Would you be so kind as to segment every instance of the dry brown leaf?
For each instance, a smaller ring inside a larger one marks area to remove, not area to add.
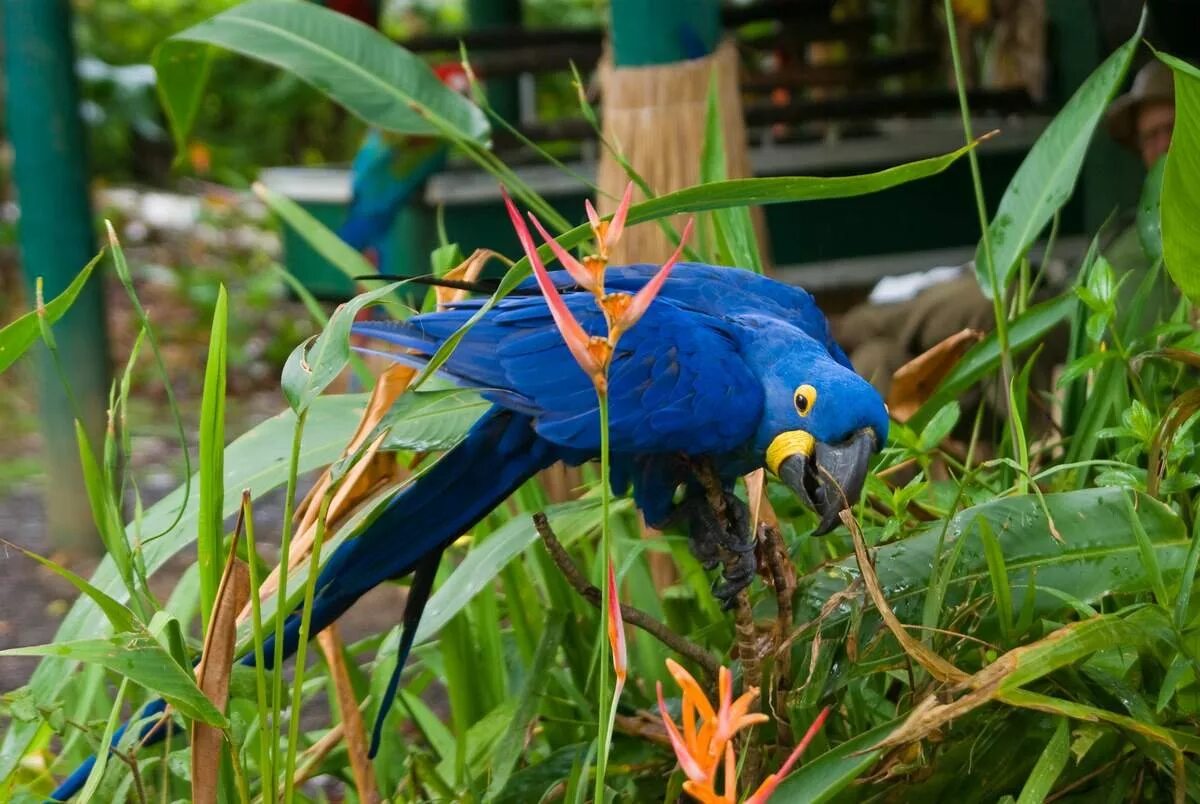
[[[333,679],[341,715],[341,719],[357,793],[360,801],[375,804],[381,801],[368,753],[369,747],[362,717],[345,662],[342,642],[336,623],[320,633],[317,638]]]
[[[196,669],[197,685],[217,709],[224,712],[228,695],[229,683],[233,665],[236,660],[235,647],[238,613],[251,595],[248,569],[245,564],[237,559],[235,538],[218,588],[212,615],[203,646],[202,657]],[[216,804],[221,760],[221,747],[224,736],[222,730],[194,721],[192,725],[191,744],[192,801],[202,804]]]
[[[477,280],[483,268],[490,259],[498,257],[497,253],[490,249],[477,249],[465,260],[459,265],[447,272],[442,278],[464,282],[473,282]],[[449,305],[466,299],[468,292],[463,289],[440,287],[435,287],[435,296],[439,310]]]
[[[949,337],[899,368],[894,374],[887,400],[890,414],[898,422],[906,422],[929,398],[937,387],[964,354],[983,337],[983,332],[967,328]]]
[[[967,679],[968,675],[921,642],[910,635],[891,609],[884,596],[867,552],[861,529],[849,510],[843,510],[840,515],[843,522],[851,532],[862,579],[875,606],[888,628],[906,653],[937,680],[944,683],[958,683]]]
[[[405,392],[417,374],[415,369],[400,365],[392,365],[380,374],[367,405],[354,434],[343,453],[343,457],[350,455],[360,448],[399,397]],[[296,520],[300,525],[298,530],[305,531],[315,523],[320,507],[320,502],[329,487],[331,480],[330,474],[327,469],[297,507]],[[331,508],[328,521],[334,521],[334,513]]]
[[[380,433],[376,439],[364,452],[361,458],[351,467],[341,485],[332,497],[326,516],[327,534],[364,499],[381,486],[395,479],[397,470],[392,460],[393,472],[392,476],[383,476],[375,460],[387,433]],[[315,520],[294,539],[290,551],[288,565],[289,574],[301,565],[309,555],[317,534],[317,523]],[[259,595],[261,600],[267,600],[278,588],[280,567],[276,566],[260,585]],[[250,609],[247,605],[241,613],[239,620],[249,615]]]

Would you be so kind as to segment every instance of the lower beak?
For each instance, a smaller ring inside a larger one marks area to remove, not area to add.
[[[794,453],[777,462],[776,473],[821,519],[814,535],[820,536],[829,532],[839,524],[841,511],[851,507],[860,497],[866,479],[870,457],[877,449],[876,437],[871,429],[862,429],[842,443],[832,445],[816,442],[810,454],[803,451]]]

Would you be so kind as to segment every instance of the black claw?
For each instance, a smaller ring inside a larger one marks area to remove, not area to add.
[[[749,510],[745,503],[730,492],[724,493],[725,515],[730,522],[727,530],[721,522],[702,489],[693,486],[678,507],[689,528],[689,544],[693,553],[707,571],[724,564],[721,578],[713,584],[713,593],[726,611],[733,608],[739,593],[751,583],[756,571],[755,543],[749,523]]]

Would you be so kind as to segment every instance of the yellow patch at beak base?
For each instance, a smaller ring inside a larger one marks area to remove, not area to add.
[[[778,474],[779,465],[787,458],[797,454],[801,454],[807,457],[812,455],[815,445],[815,440],[811,434],[802,430],[794,430],[781,433],[772,440],[766,452],[766,465],[773,473]]]

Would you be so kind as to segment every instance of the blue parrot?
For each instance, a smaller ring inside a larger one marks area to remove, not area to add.
[[[346,218],[339,230],[340,237],[358,251],[373,249],[376,254],[377,267],[383,271],[390,264],[388,243],[392,225],[401,209],[428,178],[442,170],[446,164],[449,149],[445,142],[430,138],[390,135],[371,129],[354,159],[351,168],[352,196]]]
[[[732,494],[736,478],[766,465],[820,518],[815,533],[822,536],[839,524],[838,513],[859,499],[871,456],[887,441],[888,413],[876,390],[856,374],[831,335],[825,318],[807,292],[749,272],[694,263],[678,263],[638,324],[620,337],[609,372],[611,483],[618,495],[630,490],[650,525],[685,524],[694,551],[708,569],[724,563],[724,582],[714,593],[729,604],[755,572],[754,542],[744,504]],[[373,730],[372,755],[378,746],[384,714],[394,694],[443,551],[539,471],[558,461],[579,464],[599,457],[599,415],[593,383],[571,356],[535,283],[530,279],[484,314],[461,341],[439,372],[457,384],[478,390],[492,405],[458,444],[395,498],[363,534],[340,545],[320,571],[312,611],[312,635],[330,625],[367,591],[385,581],[412,575],[396,666]],[[478,299],[404,321],[359,323],[355,331],[398,347],[390,358],[419,367],[482,306]],[[592,293],[579,290],[564,271],[551,274],[570,310],[589,334],[604,334],[606,324]],[[658,265],[608,268],[606,290],[636,292],[655,274]],[[706,462],[722,481],[730,518],[718,518],[695,474],[699,462]],[[84,785],[91,759],[53,794],[63,801]],[[299,641],[299,613],[286,620],[284,654],[291,656]],[[144,743],[163,738],[165,717],[142,727]],[[141,712],[142,719],[162,713],[166,705],[156,700]],[[264,653],[272,661],[273,641]]]

